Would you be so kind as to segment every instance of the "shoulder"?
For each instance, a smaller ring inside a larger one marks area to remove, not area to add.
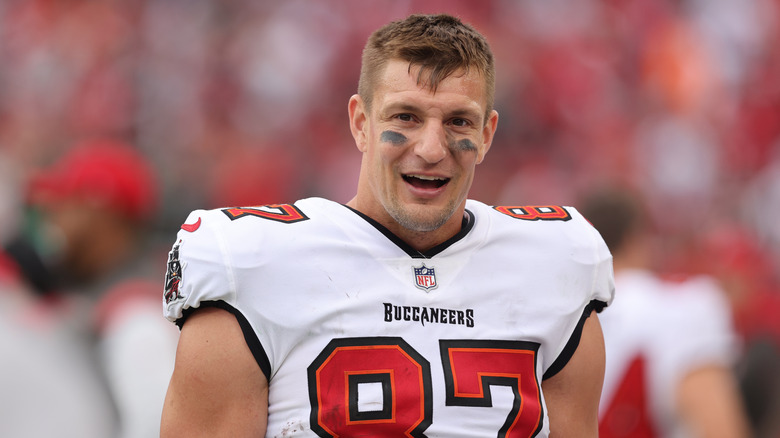
[[[659,280],[659,285],[662,289],[661,295],[666,303],[665,308],[669,308],[669,311],[677,311],[681,320],[689,321],[697,325],[711,327],[715,323],[720,324],[730,319],[730,306],[725,293],[714,278],[702,275],[698,275],[679,281]]]
[[[638,307],[648,307],[663,308],[667,319],[677,316],[686,320],[699,317],[707,319],[714,314],[720,314],[728,311],[729,306],[724,292],[715,279],[704,275],[681,277],[662,277],[647,270],[631,269],[621,271],[615,276],[622,292],[623,291],[636,302]]]
[[[248,227],[255,228],[277,224],[288,224],[306,221],[311,218],[298,205],[305,205],[307,211],[314,212],[322,208],[322,204],[309,202],[303,200],[295,203],[285,204],[273,204],[243,207],[227,207],[209,210],[196,210],[191,213],[181,228],[185,231],[194,232],[203,227],[228,231],[244,229]]]
[[[235,243],[247,243],[251,240],[268,238],[286,233],[299,233],[302,228],[309,228],[323,225],[323,219],[329,216],[329,210],[339,211],[335,207],[340,205],[320,198],[310,198],[287,204],[273,204],[244,207],[228,207],[209,210],[196,210],[190,213],[178,233],[178,237],[181,242],[190,241],[209,241],[213,244],[231,245]],[[295,227],[289,227],[293,224],[303,224]]]
[[[208,210],[196,210],[190,213],[178,232],[168,257],[164,293],[164,308],[166,316],[172,321],[179,321],[188,309],[199,307],[204,302],[222,301],[234,306],[239,284],[247,272],[252,271],[281,259],[295,247],[290,241],[309,241],[327,232],[336,214],[342,214],[347,210],[336,203],[316,198],[312,198],[289,204],[277,204],[248,207],[233,207]]]
[[[474,211],[478,211],[482,214],[490,214],[499,213],[507,217],[527,222],[554,221],[567,222],[573,218],[572,212],[577,210],[571,207],[556,205],[526,205],[522,204],[504,205],[488,205],[478,201],[469,199],[466,204],[467,209]]]
[[[548,229],[569,229],[579,231],[584,231],[592,237],[598,235],[594,227],[579,213],[575,207],[558,205],[488,205],[470,199],[467,203],[466,208],[471,211],[479,218],[487,218],[496,226],[516,228],[523,227],[530,230],[541,231]]]
[[[730,308],[726,295],[714,279],[704,276],[700,276],[674,279],[660,278],[652,273],[641,271],[620,272],[617,278],[619,298],[616,306],[621,312],[609,315],[635,325],[636,329],[646,334],[642,335],[658,344],[668,357],[682,357],[687,359],[692,355],[704,357],[712,351],[722,355],[735,345],[735,333],[732,326]]]
[[[512,205],[490,206],[470,199],[465,207],[474,214],[477,227],[484,233],[486,242],[500,256],[536,266],[548,273],[564,274],[568,278],[577,278],[577,284],[587,285],[581,289],[588,291],[588,297],[606,305],[611,303],[614,293],[614,283],[611,254],[601,235],[582,215],[576,208],[570,206],[550,205]],[[596,308],[600,310],[603,306],[600,303]]]
[[[467,204],[467,209],[473,212],[477,221],[487,222],[490,229],[490,233],[497,238],[517,238],[529,243],[538,245],[548,249],[567,249],[570,253],[599,260],[612,258],[605,244],[598,232],[579,212],[575,207],[556,205],[506,205],[490,206],[470,199]]]

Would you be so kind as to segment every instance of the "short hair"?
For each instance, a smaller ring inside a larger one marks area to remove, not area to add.
[[[578,207],[581,213],[599,232],[610,250],[613,254],[621,250],[630,235],[645,229],[649,226],[647,212],[638,195],[630,191],[617,188],[595,190],[587,195]]]
[[[414,66],[421,66],[417,79],[418,85],[424,85],[434,92],[442,81],[457,71],[475,69],[485,79],[485,93],[487,105],[485,119],[493,109],[495,88],[495,68],[493,55],[486,38],[471,26],[450,15],[444,14],[430,15],[414,14],[402,20],[392,22],[375,31],[369,38],[363,50],[361,72],[357,91],[370,111],[374,89],[379,76],[389,61],[395,59],[409,62],[409,71]]]

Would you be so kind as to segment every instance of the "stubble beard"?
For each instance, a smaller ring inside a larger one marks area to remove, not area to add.
[[[433,217],[423,213],[430,213],[435,208],[417,204],[412,207],[402,205],[397,199],[393,199],[385,208],[388,213],[401,227],[414,232],[422,233],[435,231],[444,225],[452,216],[457,208],[455,204],[452,200],[441,210],[434,212]]]

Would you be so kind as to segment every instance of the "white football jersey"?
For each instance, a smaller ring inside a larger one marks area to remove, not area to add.
[[[163,309],[167,318],[181,325],[189,313],[200,306],[216,306],[233,312],[242,326],[248,344],[270,383],[267,437],[399,436],[422,437],[547,437],[550,431],[540,382],[560,370],[575,351],[586,315],[611,303],[614,290],[611,257],[600,235],[574,208],[553,206],[493,207],[469,200],[462,231],[444,244],[420,254],[382,226],[347,206],[316,197],[286,205],[194,211],[187,219],[170,253]]]
[[[737,338],[732,328],[729,306],[722,291],[712,279],[701,276],[678,282],[662,281],[650,272],[642,270],[622,270],[615,275],[617,300],[600,318],[605,340],[606,356],[605,377],[600,408],[600,431],[602,437],[691,437],[675,411],[675,391],[678,384],[686,374],[700,367],[711,365],[731,366],[736,356]]]

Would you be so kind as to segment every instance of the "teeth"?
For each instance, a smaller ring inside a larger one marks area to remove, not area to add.
[[[430,181],[434,181],[445,180],[446,178],[437,177],[433,176],[417,175],[410,175],[408,176],[416,178],[418,179]]]

